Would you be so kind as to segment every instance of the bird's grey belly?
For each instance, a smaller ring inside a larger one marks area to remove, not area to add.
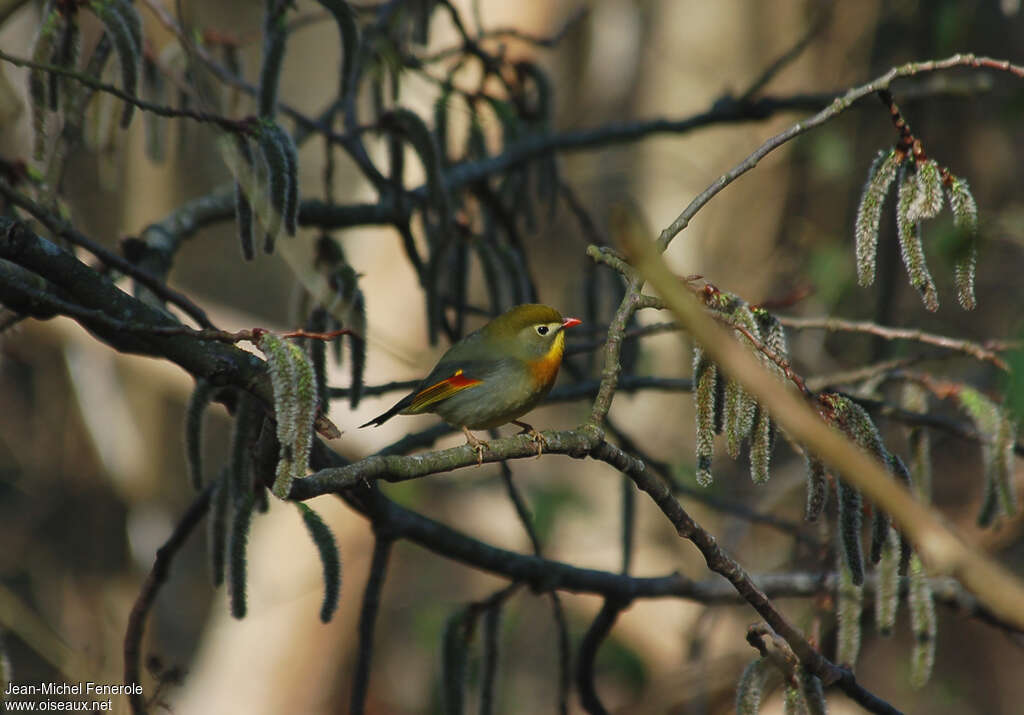
[[[546,395],[547,390],[535,395],[510,397],[499,393],[506,391],[491,388],[485,383],[457,393],[436,405],[435,412],[450,424],[476,429],[489,429],[515,420],[529,411]]]

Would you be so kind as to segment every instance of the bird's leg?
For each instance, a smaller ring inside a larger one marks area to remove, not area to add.
[[[479,439],[464,425],[462,428],[467,440],[467,444],[471,445],[477,453],[478,461],[478,466],[481,466],[483,461],[483,452],[486,448],[486,442]]]
[[[511,423],[516,425],[522,428],[520,434],[528,434],[537,446],[537,457],[539,458],[542,454],[544,449],[547,445],[546,441],[542,434],[539,432],[532,426],[528,424],[514,419]]]

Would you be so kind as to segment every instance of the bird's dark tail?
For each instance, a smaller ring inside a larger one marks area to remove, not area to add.
[[[362,428],[369,426],[379,426],[403,410],[411,404],[413,395],[408,395],[397,403],[390,409],[360,426]]]

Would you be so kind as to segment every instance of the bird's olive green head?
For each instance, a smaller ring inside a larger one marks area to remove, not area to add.
[[[491,340],[507,344],[510,351],[518,357],[525,360],[533,360],[550,357],[560,361],[564,345],[564,329],[581,323],[575,318],[564,319],[558,311],[548,306],[539,304],[523,304],[515,307],[493,320],[483,330]]]

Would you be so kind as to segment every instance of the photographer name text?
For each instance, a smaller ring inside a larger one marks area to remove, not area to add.
[[[42,696],[65,695],[105,696],[118,695],[140,695],[144,692],[140,684],[109,684],[97,683],[89,681],[75,684],[63,682],[46,682],[35,684],[21,684],[9,683],[3,694],[10,696],[38,695]]]

